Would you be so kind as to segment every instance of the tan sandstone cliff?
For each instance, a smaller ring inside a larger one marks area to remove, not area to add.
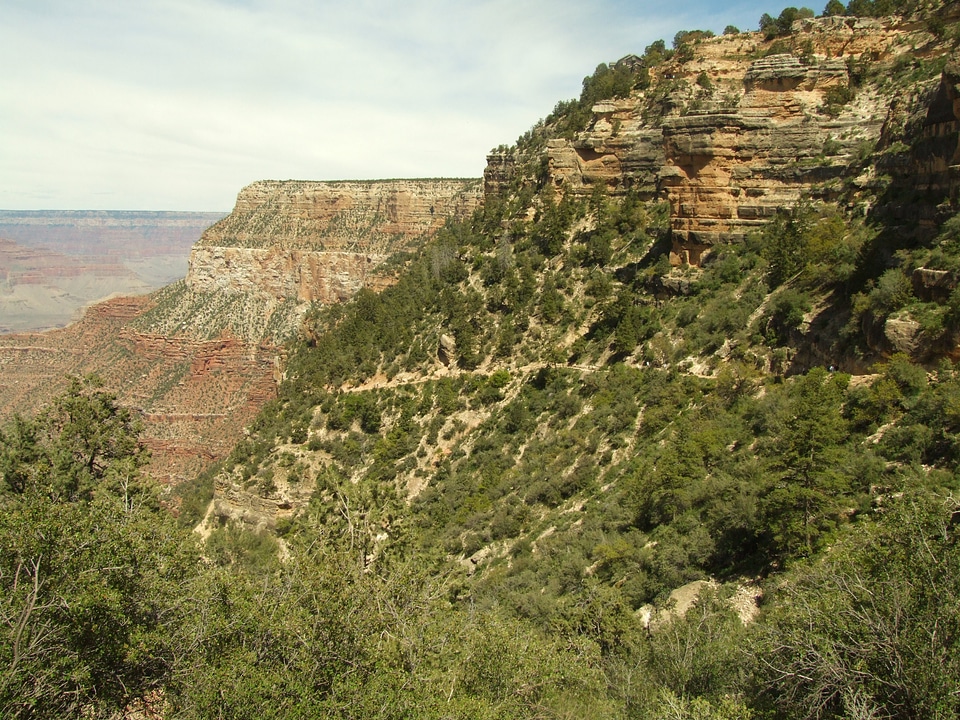
[[[448,217],[465,217],[480,203],[480,184],[475,180],[396,180],[336,182],[270,181],[257,182],[241,190],[232,214],[206,231],[192,251],[186,285],[194,291],[261,292],[280,300],[292,298],[302,302],[339,302],[351,296],[366,283],[371,270],[397,251],[413,249],[419,240],[437,230]]]
[[[593,106],[591,124],[572,139],[555,138],[546,142],[547,179],[561,192],[589,194],[598,182],[617,194],[632,188],[646,197],[669,200],[673,264],[697,264],[714,243],[739,239],[783,208],[793,206],[803,196],[831,196],[846,181],[857,182],[865,156],[895,141],[884,132],[909,112],[902,89],[875,82],[857,89],[851,101],[836,103],[837,90],[850,91],[857,68],[895,63],[900,56],[937,50],[935,39],[922,24],[910,19],[828,17],[798,21],[791,37],[765,41],[759,32],[703,39],[695,44],[692,61],[667,63],[651,69],[651,87]],[[512,180],[523,158],[513,149],[491,153],[484,176],[487,193],[497,193]],[[911,86],[913,105],[926,111],[927,85]],[[955,135],[955,114],[925,132]],[[933,163],[950,164],[951,160],[938,157]]]
[[[442,179],[326,182],[296,181],[259,181],[240,190],[234,211],[206,231],[192,250],[186,279],[157,294],[157,306],[134,323],[139,331],[165,335],[186,335],[211,341],[225,333],[250,343],[269,342],[278,344],[296,333],[303,314],[313,301],[327,304],[345,301],[363,287],[382,288],[393,280],[377,269],[395,253],[414,249],[451,217],[463,217],[471,213],[481,200],[481,182],[475,179]]]

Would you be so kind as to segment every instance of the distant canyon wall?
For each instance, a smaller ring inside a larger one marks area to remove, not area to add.
[[[343,301],[373,281],[373,271],[395,252],[414,249],[425,238],[433,234],[449,217],[464,218],[480,204],[482,187],[479,180],[438,180],[351,181],[347,182],[260,181],[241,190],[232,214],[206,231],[192,251],[186,285],[195,292],[258,293],[280,301],[335,303]]]
[[[30,415],[63,391],[68,376],[96,374],[124,405],[133,409],[144,421],[143,441],[152,454],[148,472],[163,483],[176,484],[196,476],[206,465],[228,454],[245,426],[265,402],[275,396],[278,376],[276,347],[251,345],[229,338],[207,341],[143,334],[132,328],[138,317],[150,310],[154,300],[149,296],[115,298],[90,307],[77,323],[47,332],[0,335],[0,422],[14,413]]]
[[[145,294],[184,277],[191,248],[207,227],[224,217],[226,213],[105,211],[20,211],[0,210],[0,333],[33,331],[61,327],[78,318],[83,308],[111,296]]]

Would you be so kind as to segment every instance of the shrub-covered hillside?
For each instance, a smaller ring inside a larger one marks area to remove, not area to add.
[[[597,101],[642,92],[654,116],[671,113],[668,97],[649,90],[708,35],[696,30],[651,48],[632,66],[602,67],[584,82],[583,98],[562,104],[511,149],[515,171],[470,219],[448,224],[421,252],[396,258],[399,282],[378,294],[365,290],[346,305],[314,309],[290,354],[278,398],[267,406],[226,461],[179,490],[179,524],[173,525],[152,496],[130,483],[139,464],[135,426],[101,391],[78,383],[49,413],[4,428],[0,525],[2,604],[0,707],[14,717],[105,716],[134,701],[171,717],[268,717],[955,718],[960,712],[960,561],[957,456],[960,451],[960,367],[956,366],[960,222],[955,193],[932,185],[901,194],[919,160],[939,158],[942,149],[907,119],[855,159],[858,180],[821,184],[743,237],[713,244],[698,266],[671,264],[671,207],[646,188],[597,185],[588,192],[566,192],[549,178],[548,144],[587,128]],[[910,68],[865,67],[860,92],[922,71],[933,95],[946,59],[915,53]],[[911,8],[935,29],[932,48],[953,48],[960,34],[945,6]],[[786,21],[808,14],[789,7],[779,20],[760,21],[768,43],[803,41]],[[94,523],[106,546],[124,548],[116,561],[91,549],[85,523]],[[881,14],[880,3],[831,3],[826,13]],[[66,658],[57,678],[47,672],[50,657]]]

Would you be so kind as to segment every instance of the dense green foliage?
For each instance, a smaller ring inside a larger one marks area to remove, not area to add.
[[[157,506],[157,494],[138,475],[145,455],[137,440],[137,423],[92,381],[77,380],[48,410],[35,419],[15,418],[0,434],[0,619],[3,623],[0,638],[0,712],[5,717],[68,717],[88,713],[92,716],[107,715],[158,688],[172,660],[171,633],[176,629],[179,584],[191,576],[198,557],[192,543],[172,532],[171,521]]]
[[[708,417],[698,412],[676,426],[648,475],[631,468],[623,497],[588,501],[575,522],[538,536],[531,554],[513,552],[513,563],[472,578],[445,563],[434,534],[453,523],[401,527],[400,508],[388,495],[364,496],[364,487],[325,476],[316,502],[288,535],[285,562],[248,531],[224,528],[232,537],[209,540],[203,561],[193,540],[146,499],[136,503],[100,485],[85,499],[51,495],[43,486],[5,487],[0,525],[1,708],[5,717],[107,717],[139,703],[174,717],[774,717],[954,717],[958,709],[957,624],[960,596],[956,501],[931,492],[936,486],[920,467],[896,471],[903,497],[886,492],[856,522],[828,525],[830,500],[852,492],[837,485],[838,475],[853,478],[838,443],[852,428],[901,417],[903,430],[939,420],[939,413],[907,411],[960,396],[954,371],[946,366],[929,382],[901,360],[889,367],[860,399],[850,398],[842,377],[813,372],[744,416],[777,428],[785,452],[767,450],[773,486],[751,490],[748,467],[725,491],[701,472],[724,476],[722,415],[750,397],[728,391]],[[807,555],[823,532],[832,535],[832,548],[770,579],[768,608],[757,622],[745,627],[730,606],[732,586],[705,593],[688,613],[647,632],[630,608],[649,591],[635,576],[638,567],[672,586],[695,558],[709,558],[698,544],[727,536],[711,562],[729,566],[720,554],[743,551],[744,490],[759,491],[758,518],[767,516],[765,491],[778,517],[796,521],[773,523],[773,553]],[[526,421],[543,413],[570,417],[575,408],[549,410],[568,395],[570,373],[551,371],[530,384]],[[513,538],[533,521],[529,509],[511,519],[509,512],[478,524],[463,516],[458,524]],[[47,442],[28,452],[23,444],[4,443],[4,471],[42,468]],[[56,405],[88,410],[111,405],[110,397],[77,384]],[[643,381],[620,370],[589,394],[598,408],[601,395]],[[516,508],[549,506],[591,486],[581,485],[552,499],[533,487]],[[4,433],[37,429],[39,421],[16,420]],[[371,545],[372,533],[388,528],[390,547]],[[652,552],[645,536],[671,548],[669,559]],[[136,448],[135,431],[112,436]],[[850,406],[878,409],[870,422]],[[505,376],[489,386],[501,390],[510,384]],[[127,413],[115,407],[106,423]],[[801,495],[776,495],[793,486]]]
[[[814,17],[814,13],[811,9],[804,7],[798,8],[791,6],[784,9],[776,19],[765,13],[761,16],[759,23],[759,29],[764,34],[765,38],[769,40],[779,36],[789,35],[792,31],[792,25],[797,20]]]

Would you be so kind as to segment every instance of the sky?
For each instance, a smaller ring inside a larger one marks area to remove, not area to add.
[[[708,29],[720,34],[727,24],[754,31],[763,12],[776,17],[785,5],[755,0],[471,0],[33,0],[0,0],[0,197],[0,209],[76,209],[228,211],[241,187],[260,179],[322,180],[481,176],[488,151],[501,144],[511,144],[561,100],[578,97],[583,79],[601,62],[612,62],[661,38],[670,45],[677,30]]]

